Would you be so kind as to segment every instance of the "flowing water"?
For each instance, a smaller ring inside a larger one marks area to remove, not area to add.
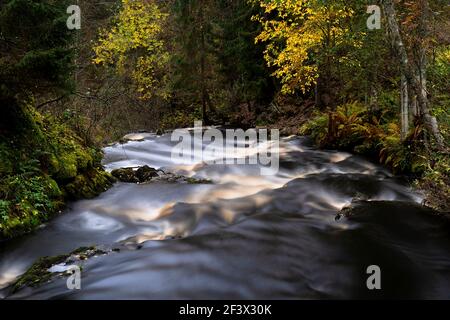
[[[144,133],[143,140],[105,148],[104,166],[109,170],[121,167],[147,165],[192,177],[212,179],[213,184],[190,184],[159,182],[139,185],[119,183],[95,199],[75,202],[62,214],[32,234],[2,245],[0,256],[0,297],[25,299],[253,299],[440,298],[450,298],[450,234],[448,224],[419,205],[421,198],[405,185],[382,168],[357,156],[342,152],[316,150],[309,145],[306,138],[297,137],[283,138],[280,144],[280,171],[274,176],[261,176],[258,165],[207,165],[197,159],[189,163],[174,163],[171,158],[172,143],[169,135],[158,136]],[[39,257],[67,253],[79,247],[91,245],[120,248],[120,252],[92,258],[85,262],[82,273],[82,290],[67,290],[65,278],[60,278],[36,288],[28,288],[13,294],[7,287]],[[356,196],[371,200],[362,203],[358,215],[336,219],[337,212],[352,201]],[[381,290],[368,290],[366,268],[377,264],[381,270]]]

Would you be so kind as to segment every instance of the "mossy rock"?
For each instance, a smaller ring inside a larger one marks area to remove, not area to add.
[[[65,255],[61,255],[50,257],[43,257],[37,260],[27,271],[27,272],[20,277],[13,286],[13,292],[15,292],[26,286],[34,287],[38,285],[49,281],[52,277],[52,273],[47,270],[54,265],[59,264],[65,261],[70,255],[69,254]]]
[[[146,165],[142,167],[141,167],[136,170],[135,175],[139,182],[141,183],[149,181],[153,178],[159,176],[157,170]]]
[[[211,184],[213,181],[206,179],[200,179],[191,177],[187,177],[180,175],[168,172],[167,173],[161,170],[157,170],[146,165],[141,167],[136,170],[133,168],[122,168],[113,170],[111,174],[120,181],[127,183],[141,183],[162,182],[177,183],[200,184]]]
[[[60,198],[63,194],[56,181],[50,178],[48,180],[48,195],[53,198]]]
[[[134,183],[138,182],[135,176],[134,170],[131,168],[120,168],[112,171],[111,174],[112,175],[117,179],[122,182]]]
[[[86,172],[75,177],[75,179],[64,187],[65,193],[66,191],[66,196],[72,199],[83,199],[81,198],[89,199],[93,198],[110,188],[115,181],[114,177],[109,174],[101,169],[93,168],[86,171]]]
[[[49,269],[55,265],[62,264],[70,265],[76,262],[87,260],[89,258],[95,256],[104,255],[109,253],[94,246],[90,246],[88,247],[81,247],[68,254],[64,254],[55,256],[48,256],[40,258],[13,284],[12,289],[13,293],[27,286],[30,287],[35,287],[51,280],[55,275],[62,274],[57,272],[50,272]]]
[[[111,172],[111,175],[118,179],[119,181],[127,183],[137,183],[140,181],[139,180],[136,176],[135,171],[131,168],[119,168],[121,169],[116,169]]]

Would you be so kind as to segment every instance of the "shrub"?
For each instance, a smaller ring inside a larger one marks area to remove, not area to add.
[[[427,204],[438,210],[447,211],[450,209],[450,160],[448,155],[438,154],[433,155],[434,160],[424,173],[423,177],[415,182],[415,186],[421,189],[424,193],[427,200]]]
[[[422,123],[418,122],[411,129],[405,139],[401,139],[399,126],[396,119],[389,115],[389,111],[378,112],[378,115],[371,114],[361,105],[354,103],[339,107],[333,112],[326,114],[317,113],[310,121],[301,127],[300,132],[311,136],[317,144],[324,148],[342,149],[379,159],[380,163],[387,166],[396,174],[403,174],[415,179],[414,185],[424,191],[428,204],[438,210],[450,210],[450,161],[448,154],[433,152],[426,148],[426,131]],[[444,123],[442,133],[448,138],[448,126]]]
[[[370,113],[364,105],[356,102],[337,107],[335,111],[325,114],[318,114],[301,128],[300,132],[311,136],[317,144],[324,148],[344,150],[371,157],[378,158],[379,162],[391,168],[394,173],[413,174],[422,174],[426,168],[423,146],[423,128],[420,124],[412,128],[406,139],[401,141],[399,127],[395,121],[386,116],[386,112]]]

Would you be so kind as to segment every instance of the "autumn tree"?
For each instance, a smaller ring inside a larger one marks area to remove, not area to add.
[[[162,36],[163,27],[168,14],[163,13],[155,1],[144,1],[122,0],[122,6],[111,28],[102,30],[99,38],[93,49],[95,53],[94,63],[106,66],[113,66],[118,74],[128,76],[134,83],[137,91],[142,99],[149,99],[156,96],[164,98],[168,97],[166,69],[169,59],[169,54],[166,49]]]
[[[326,2],[317,0],[308,1],[302,0],[288,0],[284,1],[270,0],[261,0],[256,3],[264,10],[264,14],[255,16],[254,19],[260,22],[263,26],[263,30],[255,41],[266,43],[265,58],[269,67],[274,68],[273,75],[281,80],[283,93],[291,93],[300,90],[304,93],[316,85],[316,100],[319,104],[323,103],[327,105],[330,103],[329,98],[319,99],[321,94],[318,89],[326,89],[330,86],[333,75],[334,68],[351,48],[358,45],[347,36],[350,31],[347,21],[353,17],[355,11],[343,1]]]

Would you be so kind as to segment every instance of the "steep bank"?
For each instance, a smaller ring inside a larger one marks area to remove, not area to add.
[[[100,151],[82,144],[81,140],[65,125],[52,117],[42,115],[27,104],[4,107],[9,111],[8,122],[2,121],[0,129],[0,240],[6,240],[23,234],[33,230],[61,210],[67,200],[93,197],[104,191],[111,186],[113,178],[103,170],[100,162],[102,155]],[[2,102],[3,106],[9,102]]]

